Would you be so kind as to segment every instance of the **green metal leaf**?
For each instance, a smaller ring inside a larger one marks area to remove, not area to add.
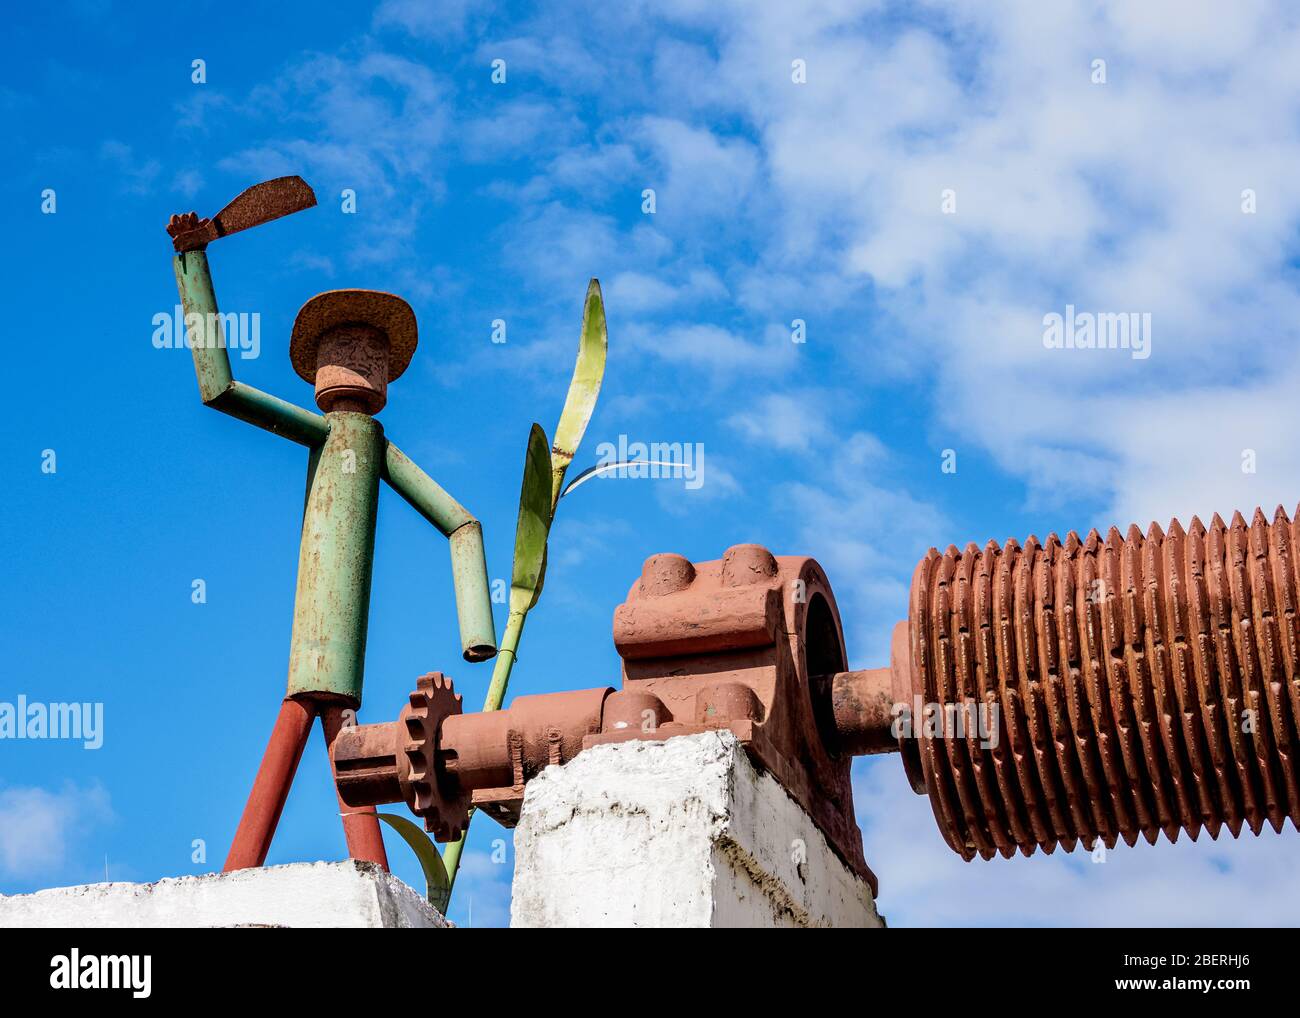
[[[420,862],[426,882],[428,900],[440,913],[445,914],[450,894],[450,881],[443,860],[434,843],[422,829],[406,817],[378,812],[377,817],[394,829],[412,849]]]
[[[541,426],[534,423],[530,431],[522,483],[516,533],[509,608],[511,613],[526,612],[535,602],[540,593],[544,572],[546,546],[551,518],[551,462],[547,438]]]
[[[570,386],[555,434],[551,455],[552,482],[551,505],[552,514],[559,499],[565,473],[574,458],[597,401],[604,375],[607,349],[607,328],[599,280],[592,278],[586,294],[578,354]]]

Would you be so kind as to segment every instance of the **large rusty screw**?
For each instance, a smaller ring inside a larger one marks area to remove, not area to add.
[[[1186,533],[1175,519],[1166,533],[1153,523],[1144,536],[1138,529],[1038,541],[931,550],[914,571],[909,618],[911,650],[907,685],[927,704],[957,705],[935,733],[916,721],[925,788],[946,841],[965,858],[1095,845],[1189,835],[1252,832],[1300,820],[1300,782],[1296,758],[1300,713],[1300,566],[1294,549],[1300,532],[1279,506],[1271,525],[1258,509],[1250,525],[1237,513],[1228,527],[1216,514],[1208,529],[1195,517]],[[971,725],[958,734],[952,718],[994,708],[997,740],[983,738]]]

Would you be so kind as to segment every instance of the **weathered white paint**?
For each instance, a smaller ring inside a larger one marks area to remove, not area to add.
[[[589,748],[564,766],[548,768],[527,785],[520,823],[515,833],[516,858],[511,925],[515,927],[876,927],[881,925],[868,887],[840,861],[806,813],[769,774],[757,772],[731,732],[715,732],[651,742],[639,741]]]
[[[117,882],[48,889],[31,894],[0,897],[0,928],[156,928],[259,926],[304,927],[427,928],[450,925],[419,893],[372,863],[349,861],[302,863],[162,880],[145,884]]]

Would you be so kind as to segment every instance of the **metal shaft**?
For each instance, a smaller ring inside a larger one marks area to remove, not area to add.
[[[377,815],[374,806],[350,807],[338,795],[338,801],[350,859],[373,862],[387,870],[388,862]],[[323,732],[327,753],[331,751],[337,737],[344,728],[344,707],[328,706],[320,709]]]
[[[276,829],[315,717],[313,704],[286,698],[283,702],[224,866],[226,872],[263,865]]]
[[[1294,550],[1300,529],[1279,507],[1271,524],[1258,509],[1250,525],[1238,513],[1229,527],[1216,515],[1207,529],[1194,517],[1186,533],[1175,519],[1166,533],[1153,523],[1144,536],[1138,529],[1047,540],[930,552],[915,570],[910,602],[910,686],[932,716],[914,719],[927,792],[944,837],[965,858],[1085,845],[1178,836],[1260,829],[1300,819],[1300,782],[1295,759],[1300,710],[1300,565]]]

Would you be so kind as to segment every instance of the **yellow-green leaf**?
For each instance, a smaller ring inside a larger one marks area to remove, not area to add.
[[[596,404],[603,379],[607,349],[607,328],[599,280],[592,278],[585,299],[578,355],[566,399],[555,434],[551,455],[552,485],[550,506],[552,514],[561,492],[565,472],[573,460]]]
[[[535,602],[540,592],[543,575],[547,539],[551,518],[551,460],[546,436],[540,425],[534,423],[530,431],[522,483],[516,533],[509,608],[511,613],[526,612]]]
[[[426,883],[426,892],[429,903],[441,913],[445,914],[450,894],[450,881],[443,860],[434,843],[422,829],[410,820],[400,815],[378,813],[378,818],[393,828],[413,850],[422,867]]]

